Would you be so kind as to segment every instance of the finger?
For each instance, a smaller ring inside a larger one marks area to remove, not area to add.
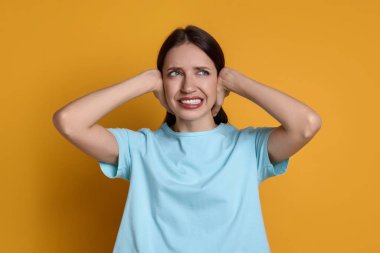
[[[174,115],[174,114],[167,104],[165,102],[165,107],[169,113],[170,113]]]
[[[212,110],[212,113],[215,118],[216,115],[219,111],[223,103],[224,99],[224,94],[218,93],[217,95],[216,102]]]
[[[219,111],[218,107],[215,103],[212,109],[212,116],[215,117]]]
[[[215,104],[212,110],[212,114],[214,118],[218,113],[220,110],[221,106],[217,104]]]
[[[169,107],[167,102],[165,93],[165,89],[162,89],[161,97],[162,99],[161,98],[162,103],[168,112],[169,112],[174,115],[174,114],[170,108]]]
[[[166,98],[165,97],[164,92],[163,90],[153,91],[155,97],[159,100],[160,104],[168,111],[173,114],[174,114],[170,109],[166,102]]]

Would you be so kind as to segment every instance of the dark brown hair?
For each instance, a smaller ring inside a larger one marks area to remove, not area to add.
[[[217,70],[217,76],[220,71],[225,65],[225,61],[223,52],[220,46],[216,40],[208,33],[200,28],[193,25],[189,25],[184,28],[176,28],[167,38],[162,45],[158,55],[157,62],[157,68],[162,74],[162,70],[164,62],[166,55],[171,48],[177,46],[181,45],[185,43],[191,43],[197,46],[209,56],[214,63]],[[228,118],[225,112],[222,107],[214,118],[214,122],[218,125],[221,123],[228,123]],[[168,126],[174,125],[176,121],[176,116],[168,112],[163,122],[166,122]]]

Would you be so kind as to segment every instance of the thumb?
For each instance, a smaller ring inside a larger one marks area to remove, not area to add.
[[[219,111],[223,104],[224,100],[224,95],[226,94],[219,92],[217,95],[215,104],[214,105],[212,109],[212,115],[215,117]]]
[[[166,98],[165,91],[164,87],[162,90],[161,97],[161,104],[165,107],[167,111],[174,115],[174,114],[168,105]]]
[[[221,105],[223,102],[223,98],[222,101],[220,104],[217,102],[216,102],[212,108],[211,112],[212,112],[213,117],[215,117],[218,113],[220,111]]]

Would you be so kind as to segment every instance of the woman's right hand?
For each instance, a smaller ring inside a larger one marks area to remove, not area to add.
[[[165,94],[163,86],[163,82],[161,72],[157,69],[150,69],[152,70],[148,70],[144,73],[154,80],[151,81],[153,85],[152,93],[153,92],[155,97],[159,100],[162,106],[169,112],[173,114],[174,114],[169,107],[166,101]]]

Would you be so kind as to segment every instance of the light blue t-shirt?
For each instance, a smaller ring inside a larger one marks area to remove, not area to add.
[[[268,158],[267,143],[272,127],[248,127],[239,131],[233,125],[221,123],[212,130],[193,132],[175,132],[164,122],[156,132],[144,127],[136,131],[124,128],[107,128],[116,138],[119,149],[118,162],[114,165],[99,161],[101,170],[107,177],[129,180],[130,185],[126,204],[113,251],[119,253],[261,253],[270,252],[261,209],[259,194],[259,184],[267,178],[285,173],[288,166],[289,158],[278,163],[273,166]]]

